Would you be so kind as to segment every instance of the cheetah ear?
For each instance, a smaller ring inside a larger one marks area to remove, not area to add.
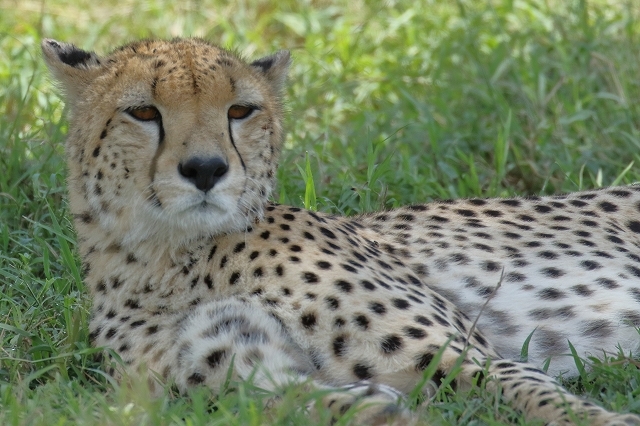
[[[287,77],[288,72],[291,61],[290,52],[287,50],[282,50],[271,55],[264,57],[253,62],[250,65],[262,73],[267,79],[276,93],[280,93],[282,90]]]
[[[44,39],[41,44],[42,49],[45,61],[53,76],[59,83],[67,98],[68,102],[74,103],[82,92],[99,73],[101,66],[100,58],[93,52],[83,51],[72,44],[59,42],[52,39]]]

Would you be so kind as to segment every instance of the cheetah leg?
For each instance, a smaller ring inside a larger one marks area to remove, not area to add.
[[[358,424],[384,425],[393,424],[404,425],[411,421],[411,416],[397,405],[402,395],[387,386],[361,382],[342,387],[331,388],[309,379],[309,374],[314,370],[311,361],[298,346],[293,343],[278,321],[257,306],[237,300],[227,300],[201,305],[178,325],[180,337],[169,359],[170,364],[178,367],[169,373],[180,390],[199,385],[205,385],[217,393],[227,380],[229,369],[233,367],[232,380],[246,380],[251,378],[257,387],[276,393],[291,383],[303,384],[305,390],[326,390],[327,394],[321,400],[320,407],[312,406],[308,408],[313,412],[319,408],[324,412],[329,411],[334,418],[338,418],[353,406],[357,406],[355,419]]]
[[[487,389],[496,391],[500,388],[505,399],[513,406],[523,412],[529,418],[544,419],[555,425],[572,425],[580,422],[594,426],[621,426],[640,425],[640,417],[631,414],[623,415],[609,412],[570,393],[549,376],[530,364],[504,360],[494,360],[489,364],[486,384]],[[478,374],[487,374],[480,367],[467,365],[464,370],[465,374],[473,377]]]

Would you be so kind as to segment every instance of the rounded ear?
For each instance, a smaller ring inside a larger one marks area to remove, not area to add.
[[[67,102],[74,103],[80,94],[91,82],[98,75],[101,68],[101,60],[95,53],[82,50],[72,44],[59,42],[52,39],[45,39],[41,42],[41,46],[45,61],[53,76],[60,85],[67,98]]]
[[[250,65],[262,73],[267,79],[276,93],[280,93],[286,80],[291,61],[290,52],[286,50],[281,50],[271,55],[264,57],[253,62]]]

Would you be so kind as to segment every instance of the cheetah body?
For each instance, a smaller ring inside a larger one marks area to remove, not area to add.
[[[117,351],[129,373],[147,369],[182,389],[202,384],[218,391],[232,362],[236,378],[245,379],[258,369],[259,384],[266,388],[310,380],[318,386],[341,387],[354,394],[362,380],[381,385],[379,392],[395,395],[390,387],[406,394],[422,382],[424,371],[435,362],[434,382],[459,365],[458,385],[471,385],[477,378],[488,377],[487,386],[500,386],[506,398],[529,416],[571,423],[566,407],[598,424],[638,423],[637,417],[614,415],[566,393],[537,368],[550,356],[552,372],[575,372],[573,360],[567,361],[568,340],[584,355],[623,350],[637,354],[640,298],[638,211],[640,188],[634,187],[585,192],[556,197],[503,200],[461,200],[413,206],[354,218],[339,217],[268,203],[283,132],[279,96],[289,63],[288,53],[281,52],[248,64],[228,52],[198,39],[132,43],[104,58],[52,40],[42,41],[46,61],[66,93],[72,116],[67,144],[69,196],[87,283],[93,299],[92,341]],[[523,342],[532,333],[529,364],[505,360],[518,359]],[[364,398],[378,395],[368,389]]]

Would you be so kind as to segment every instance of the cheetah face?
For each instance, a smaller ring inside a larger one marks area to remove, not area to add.
[[[78,226],[100,226],[125,243],[157,238],[163,240],[169,238],[177,244],[186,243],[196,238],[243,230],[262,214],[262,209],[273,187],[276,164],[283,134],[280,95],[289,64],[289,53],[284,51],[248,64],[229,52],[199,40],[145,41],[125,46],[104,57],[52,40],[42,41],[46,62],[64,90],[71,113],[67,150],[70,202]]]

